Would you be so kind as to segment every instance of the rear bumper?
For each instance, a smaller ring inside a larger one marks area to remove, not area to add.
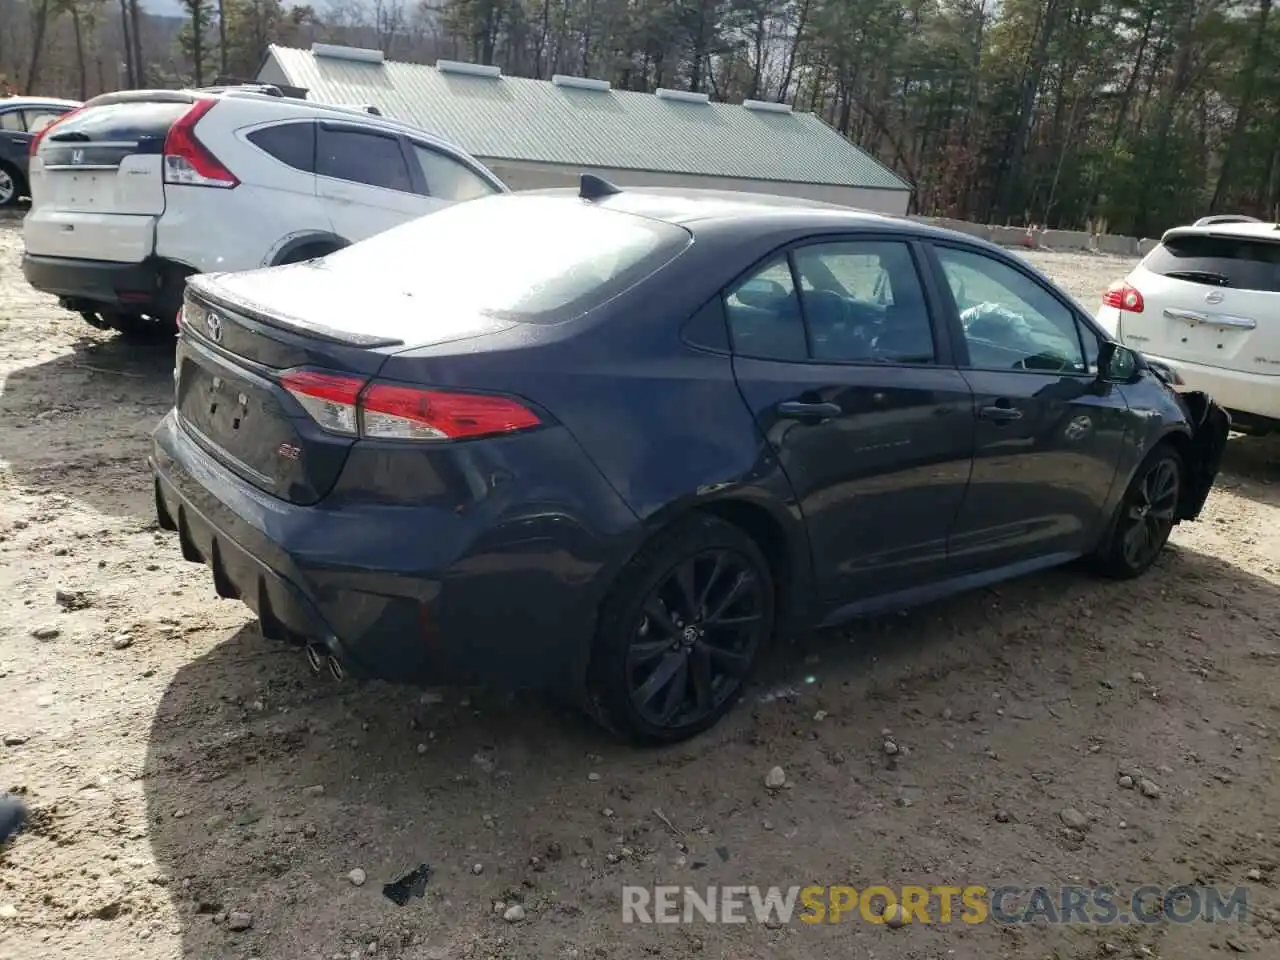
[[[25,254],[22,263],[24,276],[33,288],[59,297],[67,309],[92,312],[107,309],[167,318],[174,316],[180,305],[181,287],[175,300],[169,271],[163,261],[153,258],[135,263],[38,256]]]
[[[408,683],[480,682],[580,692],[593,632],[597,595],[590,581],[604,564],[578,552],[574,569],[562,568],[581,544],[520,542],[499,537],[491,526],[460,531],[457,524],[471,521],[437,517],[420,507],[346,502],[332,507],[295,505],[263,493],[229,472],[188,439],[171,412],[154,432],[151,458],[159,525],[178,532],[185,559],[209,565],[218,595],[241,600],[258,615],[265,636],[324,645],[351,675]]]
[[[1152,355],[1152,359],[1157,360],[1175,369],[1185,382],[1185,389],[1202,391],[1210,395],[1216,403],[1235,414],[1246,414],[1254,417],[1280,421],[1280,375],[1262,375],[1203,365]]]

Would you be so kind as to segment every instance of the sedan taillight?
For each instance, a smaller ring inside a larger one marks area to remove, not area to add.
[[[348,375],[309,370],[297,370],[284,373],[280,382],[322,428],[332,433],[376,439],[443,441],[506,434],[538,426],[542,422],[534,412],[517,400],[493,395],[431,389],[365,380]]]

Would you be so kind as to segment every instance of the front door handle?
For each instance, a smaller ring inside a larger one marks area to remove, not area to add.
[[[784,401],[778,404],[777,411],[780,418],[821,422],[840,416],[843,412],[841,407],[837,404],[829,402]]]
[[[982,407],[979,411],[979,418],[999,423],[1011,422],[1022,418],[1022,411],[1013,407],[996,404]]]

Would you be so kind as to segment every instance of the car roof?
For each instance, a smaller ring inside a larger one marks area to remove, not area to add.
[[[50,106],[57,106],[76,107],[82,105],[79,101],[50,97],[28,96],[13,96],[0,99],[0,108],[13,107]]]
[[[247,100],[295,109],[310,116],[329,114],[343,117],[350,122],[360,122],[372,128],[409,135],[461,157],[471,157],[460,146],[412,124],[389,117],[371,114],[360,106],[332,104],[266,93],[254,88],[241,85],[214,88],[154,89],[119,91],[102,94],[86,102],[85,106],[104,106],[117,103],[153,100],[192,101],[197,98],[212,98],[226,101]]]
[[[1208,236],[1241,239],[1252,239],[1275,242],[1280,242],[1280,225],[1275,222],[1258,221],[1256,222],[1229,222],[1182,226],[1171,228],[1162,235],[1161,242],[1179,237],[1194,236]]]
[[[593,198],[593,202],[602,207],[680,225],[696,232],[701,227],[731,225],[735,231],[774,230],[785,220],[788,227],[826,231],[892,231],[927,239],[957,241],[1006,257],[1009,252],[995,244],[976,237],[912,220],[906,217],[859,209],[812,199],[752,192],[697,188],[639,186],[635,187],[611,187],[618,192]],[[519,191],[516,196],[528,194],[577,199],[582,188],[548,188]]]

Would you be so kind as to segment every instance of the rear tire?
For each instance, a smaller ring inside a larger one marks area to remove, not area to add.
[[[1165,546],[1174,526],[1184,478],[1184,467],[1181,457],[1171,445],[1163,442],[1152,451],[1135,472],[1110,524],[1104,540],[1091,559],[1097,572],[1109,578],[1123,580],[1140,576],[1154,564]]]
[[[8,163],[0,162],[0,208],[9,208],[17,205],[20,197],[27,193],[28,188],[20,171]]]
[[[659,744],[683,741],[715,725],[735,705],[775,627],[776,608],[774,582],[768,561],[756,543],[740,529],[714,517],[699,514],[661,533],[623,568],[601,608],[588,682],[587,709],[594,719],[618,736],[638,743]]]

